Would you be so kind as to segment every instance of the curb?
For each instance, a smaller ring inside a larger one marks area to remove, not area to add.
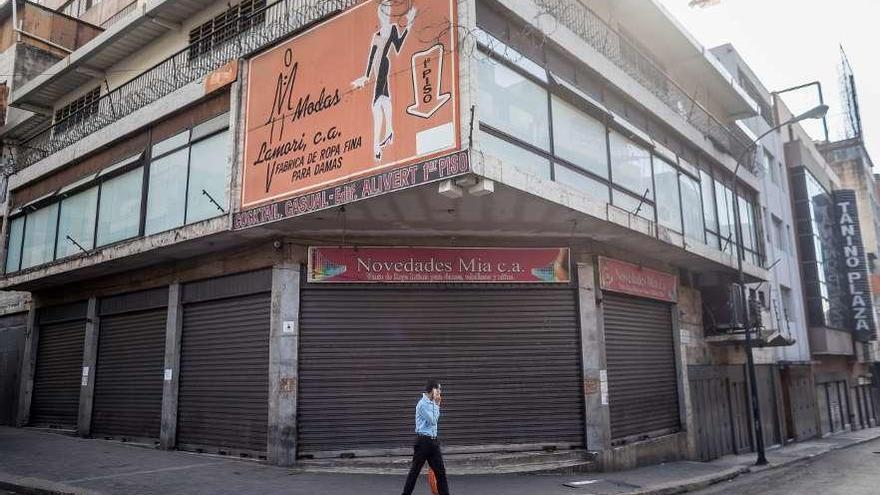
[[[748,467],[740,466],[739,467],[731,468],[709,475],[693,478],[683,483],[679,482],[672,482],[658,485],[654,487],[646,489],[627,492],[620,495],[674,495],[702,489],[712,485],[733,479],[749,471]]]
[[[712,485],[731,480],[743,474],[752,473],[760,473],[788,467],[818,459],[832,452],[856,446],[880,439],[880,434],[871,438],[854,440],[850,443],[833,445],[829,446],[827,450],[813,454],[790,459],[780,463],[768,465],[760,468],[750,465],[732,468],[710,475],[693,478],[684,482],[672,482],[657,485],[651,488],[627,492],[619,495],[674,495],[703,489]]]
[[[0,473],[0,489],[12,491],[18,494],[35,495],[106,495],[102,492],[72,486],[43,479],[17,476],[6,473]]]
[[[846,444],[840,444],[830,445],[826,450],[813,454],[790,459],[780,463],[774,464],[770,464],[764,467],[748,466],[749,472],[759,473],[763,472],[770,471],[803,463],[818,459],[834,451],[845,449],[863,444],[880,439],[880,435],[869,438],[854,440]]]

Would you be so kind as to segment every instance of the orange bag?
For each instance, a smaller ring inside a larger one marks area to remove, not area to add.
[[[435,474],[433,470],[428,466],[427,475],[428,483],[430,488],[433,495],[439,495],[437,484],[437,479]]]

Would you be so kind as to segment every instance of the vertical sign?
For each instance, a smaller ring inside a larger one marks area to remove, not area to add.
[[[846,289],[850,326],[859,341],[875,340],[876,336],[871,290],[867,266],[867,262],[862,240],[855,191],[850,189],[833,191],[833,195],[836,209],[839,239],[844,268],[843,279]]]

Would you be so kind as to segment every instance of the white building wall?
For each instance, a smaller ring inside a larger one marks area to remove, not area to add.
[[[770,321],[765,323],[765,328],[777,328],[786,336],[795,339],[795,345],[775,348],[773,352],[764,352],[767,358],[783,361],[809,361],[810,357],[804,301],[800,275],[792,207],[790,186],[784,156],[784,142],[778,130],[761,139],[757,152],[759,161],[764,167],[760,177],[760,197],[767,267],[776,263],[770,271],[771,279],[761,287],[769,298]],[[761,97],[772,107],[771,96],[757,77],[740,57],[733,47],[726,45],[711,50],[732,74],[741,74],[749,80],[756,89],[762,93]],[[772,128],[763,117],[758,116],[740,121],[757,137]],[[777,238],[777,230],[774,225],[774,218],[781,222],[783,238],[781,243]],[[786,316],[784,297],[785,289],[790,290],[789,309]]]

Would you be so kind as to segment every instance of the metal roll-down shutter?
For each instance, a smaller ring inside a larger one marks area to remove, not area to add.
[[[168,290],[164,288],[109,298],[101,301],[101,309],[92,418],[92,430],[95,435],[117,436],[139,438],[158,438],[160,433],[162,401]]]
[[[411,450],[414,433],[414,408],[427,378],[435,377],[443,383],[443,408],[439,433],[446,447],[475,446],[503,450],[505,445],[555,445],[563,448],[583,445],[584,426],[581,358],[576,291],[569,287],[421,286],[323,286],[306,284],[301,292],[301,306],[298,407],[299,449],[300,456],[328,456],[347,451],[364,455],[373,451]]]
[[[58,428],[75,429],[77,425],[84,348],[86,303],[79,303],[58,307],[48,308],[40,310],[37,358],[30,415],[30,424],[38,426],[48,426]]]
[[[177,442],[180,446],[227,453],[240,452],[262,453],[266,451],[268,420],[268,381],[271,272],[256,272],[202,282],[184,286],[184,310],[179,385]],[[259,293],[241,293],[255,290]]]
[[[0,425],[14,425],[20,380],[20,372],[27,327],[27,312],[0,317]]]
[[[676,431],[680,428],[678,388],[671,308],[669,304],[650,300],[605,293],[603,300],[603,309],[608,379],[611,432],[613,440],[636,436],[650,436],[655,434]]]

